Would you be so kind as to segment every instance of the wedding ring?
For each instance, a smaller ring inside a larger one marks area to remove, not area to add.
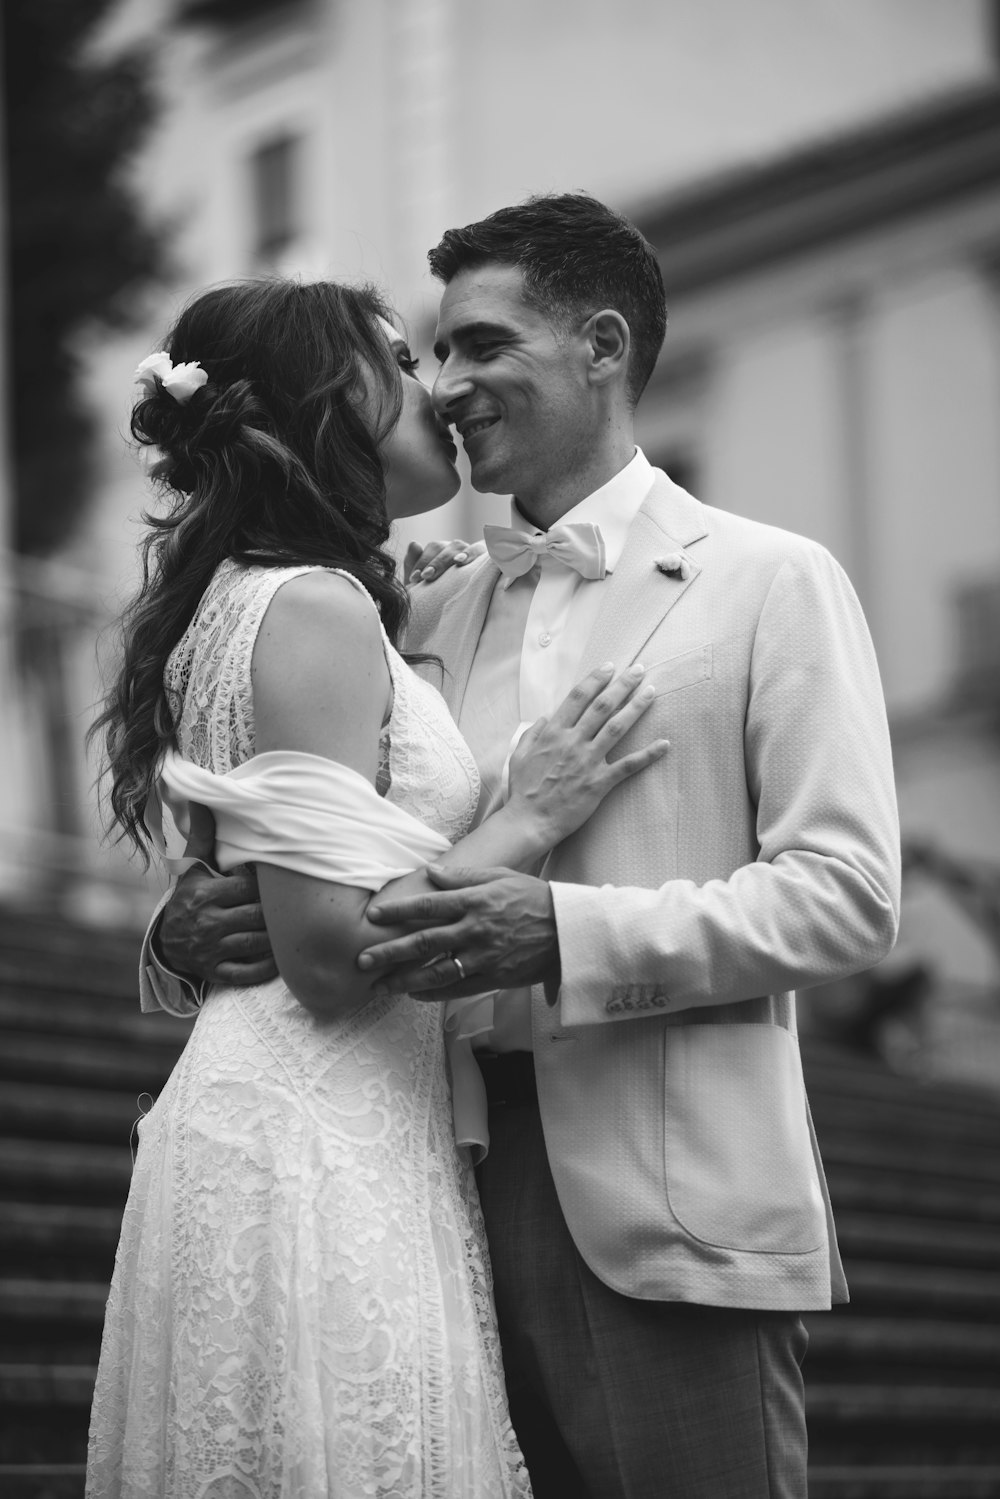
[[[455,964],[460,980],[464,981],[466,977],[465,969],[460,959],[454,953],[449,954],[451,961]]]

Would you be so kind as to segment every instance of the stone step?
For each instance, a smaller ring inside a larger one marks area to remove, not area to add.
[[[1000,1465],[956,1465],[947,1463],[938,1465],[883,1464],[850,1466],[811,1464],[809,1474],[809,1499],[997,1499],[1000,1494]]]
[[[84,1499],[85,1485],[85,1463],[40,1463],[0,1463],[0,1493],[7,1499]]]
[[[876,1308],[880,1314],[910,1312],[931,1318],[945,1317],[993,1323],[1000,1321],[1000,1271],[954,1269],[929,1266],[901,1265],[892,1261],[848,1261],[846,1270],[852,1305],[864,1313]]]
[[[829,1423],[839,1427],[847,1425],[883,1428],[888,1425],[943,1426],[953,1430],[962,1427],[985,1427],[993,1432],[1000,1449],[1000,1389],[971,1385],[959,1386],[938,1382],[916,1385],[892,1386],[861,1381],[830,1383],[814,1380],[806,1386],[807,1413],[811,1424]]]
[[[162,1086],[176,1061],[174,1050],[156,1042],[124,1042],[52,1035],[7,1034],[0,1052],[0,1078],[19,1081],[118,1090]]]
[[[0,1367],[0,1407],[53,1406],[90,1407],[97,1370],[96,1365],[18,1364],[4,1362]]]
[[[0,1274],[45,1276],[65,1280],[76,1279],[110,1281],[121,1222],[121,1208],[44,1203],[4,1202],[0,1207]]]
[[[30,1404],[10,1407],[0,1415],[0,1475],[10,1466],[13,1470],[56,1466],[68,1472],[85,1465],[90,1414],[89,1401],[78,1405]],[[48,1499],[48,1490],[28,1489],[29,1499]],[[12,1490],[3,1484],[0,1493],[6,1499]],[[71,1489],[57,1491],[74,1494],[83,1491]]]
[[[30,995],[34,992],[63,993],[114,997],[121,1000],[137,993],[140,946],[138,942],[126,960],[105,957],[84,949],[74,953],[15,951],[7,944],[0,945],[0,991]]]
[[[51,993],[14,993],[0,989],[0,1032],[74,1036],[117,1039],[133,1043],[157,1042],[179,1050],[183,1046],[194,1020],[177,1018],[164,1013],[144,1014],[139,1010],[136,991],[121,997],[67,995],[64,990]]]
[[[132,1175],[132,1159],[127,1143],[117,1146],[4,1138],[0,1139],[0,1201],[10,1199],[25,1202],[80,1203],[98,1206],[124,1205]]]
[[[863,1368],[869,1373],[877,1366],[881,1372],[888,1365],[897,1371],[892,1378],[924,1379],[928,1368],[982,1370],[995,1378],[1000,1370],[1000,1323],[871,1316],[859,1313],[853,1305],[806,1317],[810,1337],[806,1378],[813,1369],[844,1365],[853,1373]]]
[[[817,1130],[821,1154],[826,1168],[858,1167],[893,1172],[909,1178],[941,1180],[956,1185],[971,1183],[990,1189],[1000,1188],[1000,1141],[995,1134],[984,1134],[978,1142],[963,1142],[960,1149],[948,1142],[920,1139],[908,1140],[856,1134],[846,1127],[841,1126],[834,1129]]]
[[[850,1210],[836,1205],[836,1220],[838,1240],[843,1254],[860,1259],[891,1259],[905,1263],[923,1263],[944,1266],[990,1269],[1000,1265],[1000,1224],[964,1223],[930,1218]]]
[[[87,1473],[84,1463],[0,1463],[0,1492],[4,1499],[84,1499],[84,1486]]]
[[[34,915],[29,912],[0,909],[0,947],[4,951],[30,957],[41,953],[56,959],[64,956],[100,960],[106,959],[126,963],[139,951],[143,933],[137,927],[115,928],[78,924],[61,917]]]
[[[18,1366],[41,1368],[64,1368],[96,1364],[99,1354],[109,1283],[77,1280],[51,1281],[0,1276],[0,1344],[5,1360]],[[6,1395],[0,1392],[0,1404],[9,1403]]]
[[[45,1280],[25,1278],[1,1277],[0,1282],[0,1324],[7,1327],[28,1323],[94,1326],[102,1327],[108,1294],[107,1284],[70,1280]]]
[[[984,1191],[974,1184],[944,1176],[901,1175],[894,1171],[870,1164],[850,1165],[826,1162],[826,1174],[836,1216],[846,1210],[881,1212],[888,1218],[897,1215],[970,1224],[1000,1224],[1000,1193]]]
[[[806,1403],[811,1459],[814,1466],[839,1465],[855,1467],[900,1462],[915,1466],[922,1464],[1000,1465],[1000,1387],[928,1374],[924,1383],[888,1384],[872,1379],[862,1370],[840,1381],[828,1380],[815,1372],[806,1381]]]
[[[877,1097],[838,1097],[835,1093],[817,1098],[814,1091],[810,1096],[811,1112],[819,1138],[839,1132],[879,1142],[914,1144],[919,1141],[952,1147],[967,1140],[974,1145],[995,1145],[1000,1138],[1000,1110],[971,1109],[962,1111],[944,1106],[928,1106],[929,1100],[918,1097],[909,1099],[888,1093]]]
[[[827,1094],[846,1102],[856,1098],[895,1098],[907,1104],[914,1103],[928,1104],[936,1110],[966,1113],[977,1111],[995,1117],[1000,1116],[1000,1083],[993,1090],[977,1084],[910,1075],[892,1070],[882,1061],[833,1044],[823,1044],[804,1038],[801,1042],[801,1054],[810,1097],[818,1099]]]
[[[44,1139],[125,1143],[129,1142],[136,1119],[152,1105],[152,1095],[141,1098],[136,1091],[116,1091],[54,1086],[38,1083],[8,1082],[0,1090],[0,1136]]]

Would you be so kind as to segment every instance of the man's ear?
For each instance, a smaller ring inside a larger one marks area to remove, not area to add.
[[[589,316],[583,330],[589,349],[588,381],[594,385],[607,385],[614,382],[626,383],[630,353],[630,331],[627,321],[621,313],[613,309],[603,309]]]

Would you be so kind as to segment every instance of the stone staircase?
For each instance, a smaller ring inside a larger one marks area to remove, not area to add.
[[[806,1367],[811,1448],[811,1499],[1000,1499],[1000,1096],[895,1077],[877,1062],[812,1038],[804,1044],[810,1097],[827,1167],[853,1299],[850,1306],[810,1319],[811,1344]],[[98,933],[43,918],[0,912],[0,1496],[4,1499],[81,1499],[90,1396],[119,1222],[131,1170],[130,1138],[143,1092],[156,1095],[186,1037],[189,1025],[164,1016],[140,1017],[135,999],[136,933]]]
[[[808,1090],[826,1167],[852,1299],[851,1305],[809,1319],[810,1349],[806,1364],[811,1499],[997,1499],[1000,1494],[1000,1095],[895,1076],[877,1062],[810,1041],[804,1045]]]
[[[79,1499],[83,1492],[89,1410],[108,1287],[132,1163],[130,1141],[142,1094],[158,1092],[186,1039],[190,1025],[167,1016],[141,1016],[136,999],[139,936],[82,929],[50,919],[0,912],[0,1496],[4,1499]]]

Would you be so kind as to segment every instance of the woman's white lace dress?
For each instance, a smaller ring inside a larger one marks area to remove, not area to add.
[[[87,1495],[171,1499],[496,1499],[530,1494],[527,1475],[508,1420],[483,1229],[470,1170],[455,1147],[439,1006],[397,996],[375,1001],[348,1019],[314,1019],[277,980],[253,989],[212,988],[179,1063],[140,1129],[140,1141],[108,1307],[91,1427]],[[258,626],[277,586],[307,569],[246,568],[230,562],[221,566],[168,666],[168,682],[184,699],[178,737],[182,756],[222,775],[255,753],[249,663]],[[437,692],[414,675],[386,643],[394,694],[379,779],[386,797],[453,841],[469,824],[477,793],[476,769]]]

